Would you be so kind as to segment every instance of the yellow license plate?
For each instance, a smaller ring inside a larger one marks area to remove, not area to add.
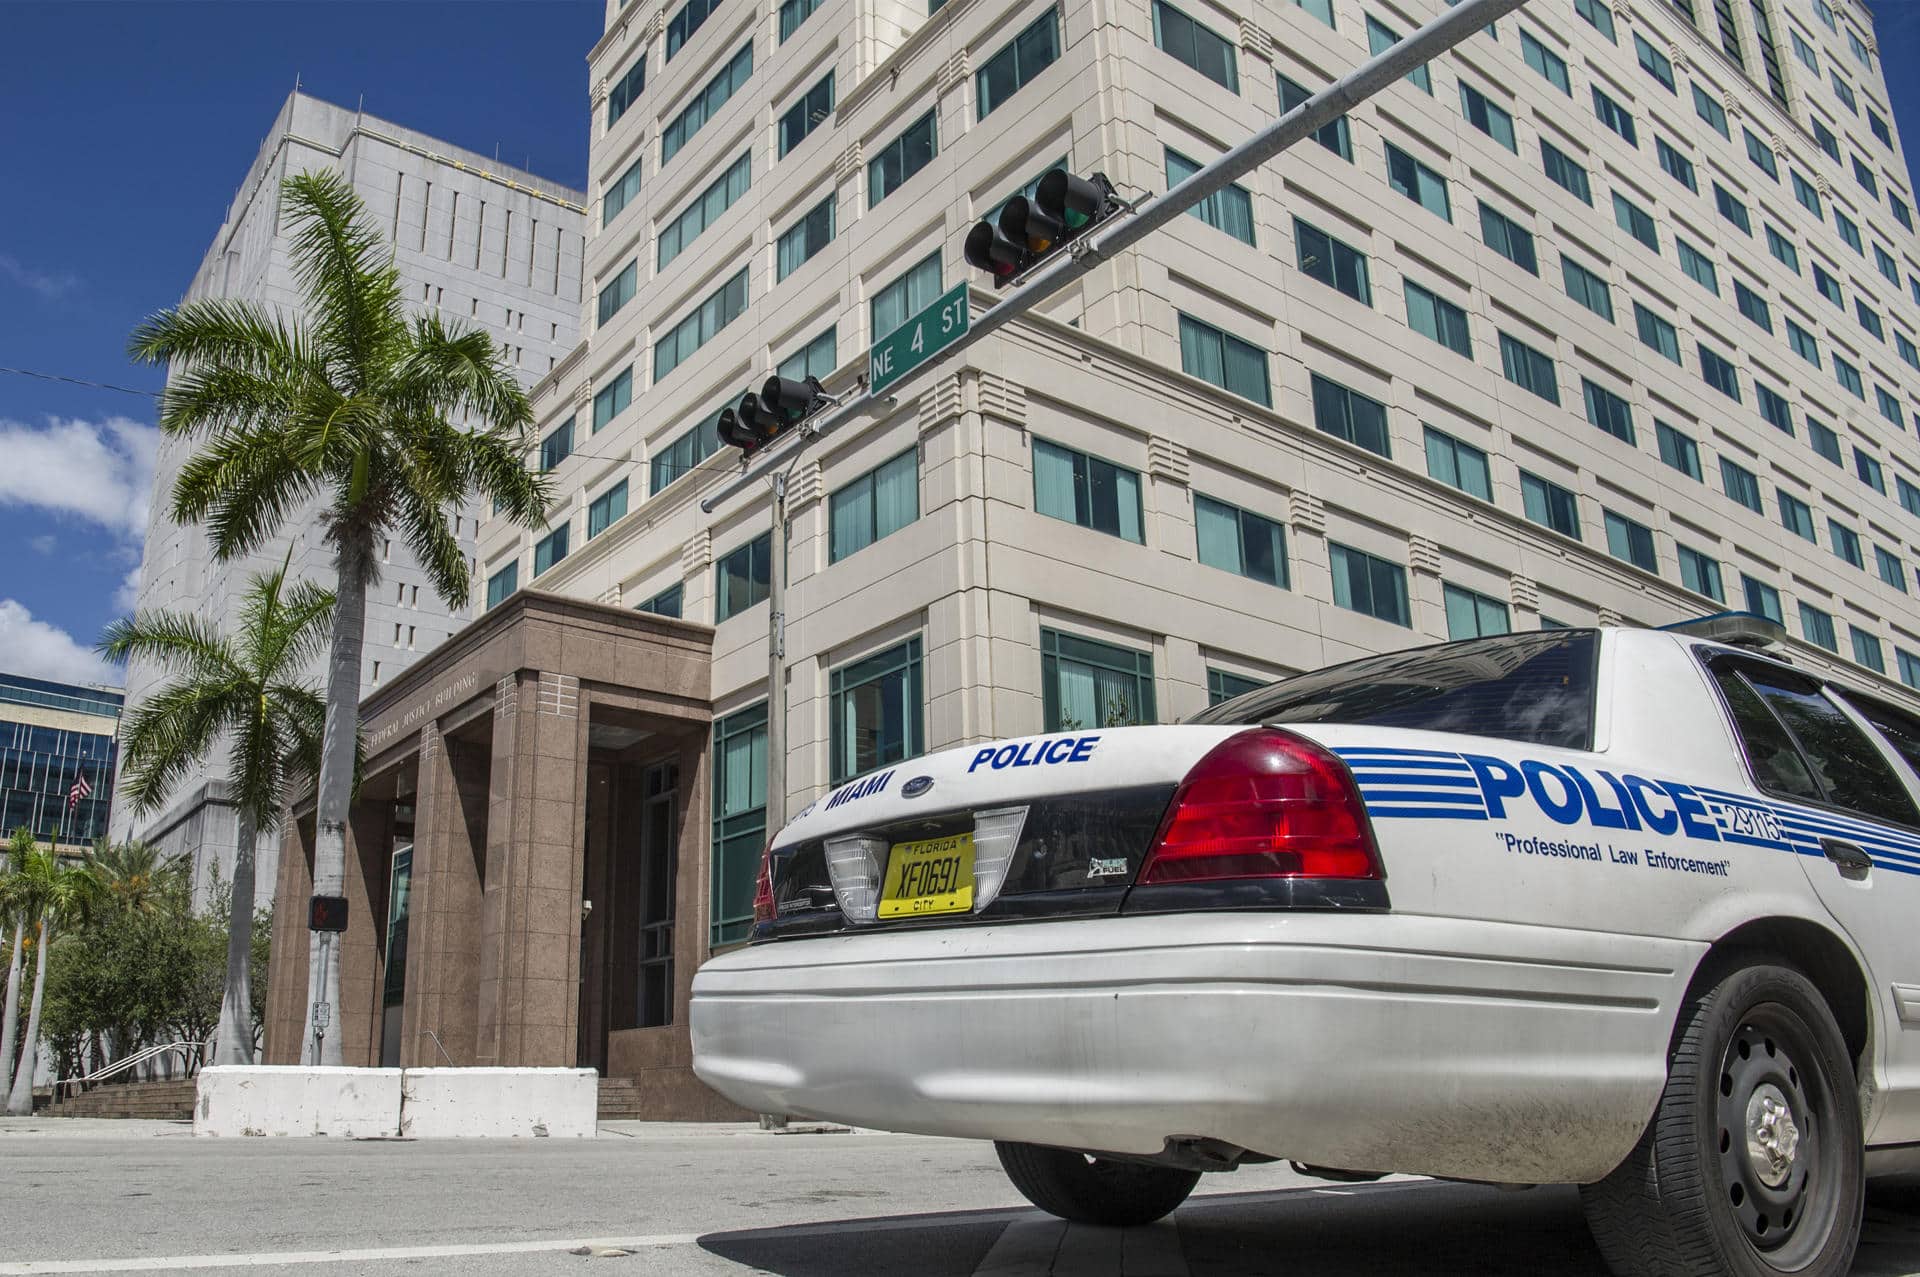
[[[974,840],[971,832],[893,845],[877,913],[879,918],[911,917],[970,911],[973,903]]]

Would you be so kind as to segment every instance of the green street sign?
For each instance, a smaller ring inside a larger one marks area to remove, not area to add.
[[[968,331],[970,320],[967,284],[963,282],[946,292],[931,305],[872,345],[869,357],[869,391],[878,393],[920,365]]]

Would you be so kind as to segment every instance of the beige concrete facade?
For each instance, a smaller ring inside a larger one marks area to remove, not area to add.
[[[1742,575],[1773,588],[1802,659],[1889,686],[1920,681],[1920,459],[1907,420],[1918,414],[1920,243],[1893,210],[1915,203],[1898,140],[1839,103],[1835,77],[1879,120],[1892,120],[1865,6],[1841,3],[1830,31],[1811,0],[1731,6],[1731,57],[1711,4],[1622,3],[1612,9],[1536,0],[1429,67],[1431,91],[1403,82],[1352,114],[1348,158],[1308,141],[1248,180],[1253,243],[1188,217],[902,395],[898,408],[813,446],[794,466],[788,550],[788,810],[814,799],[833,781],[833,672],[913,636],[923,644],[924,749],[1043,728],[1047,633],[1086,637],[1149,657],[1157,718],[1171,721],[1208,703],[1210,674],[1258,679],[1449,636],[1448,589],[1472,591],[1512,628],[1622,621],[1658,624],[1745,604]],[[779,6],[719,7],[667,61],[667,34],[683,9],[614,4],[589,64],[595,88],[584,341],[534,392],[543,432],[577,415],[577,452],[554,473],[574,552],[538,575],[537,588],[628,609],[677,584],[685,617],[716,620],[716,563],[768,528],[765,494],[750,492],[703,516],[696,502],[734,463],[720,455],[653,491],[654,462],[770,370],[832,326],[835,391],[863,377],[875,295],[931,253],[943,288],[971,278],[976,311],[994,297],[959,254],[967,225],[1056,162],[1107,173],[1124,193],[1166,189],[1168,148],[1204,162],[1278,114],[1281,77],[1313,89],[1367,57],[1369,20],[1405,34],[1439,4],[1334,0],[1322,11],[1278,0],[1185,0],[1177,7],[1231,45],[1238,86],[1224,87],[1157,46],[1152,0],[1059,5],[1061,57],[982,118],[978,71],[1047,7],[1035,0],[949,0],[935,11],[876,0],[824,0],[782,41]],[[1039,512],[1032,456],[1041,439],[1137,474],[1141,519],[1137,542]],[[917,455],[917,519],[837,562],[828,542],[833,493],[907,450]],[[1284,527],[1285,588],[1201,562],[1195,496],[1229,504]],[[715,721],[765,699],[767,610],[753,605],[715,625],[710,687]],[[1272,402],[1264,405],[1185,371],[1182,314],[1262,351]],[[1353,548],[1404,573],[1407,625],[1355,611],[1332,569]],[[744,267],[746,309],[656,380],[656,344]],[[874,205],[867,165],[926,110],[937,114],[937,157]],[[743,153],[751,186],[661,269],[660,235]],[[1313,400],[1316,376],[1384,405],[1385,449],[1337,438]],[[1309,275],[1296,218],[1365,254],[1369,288],[1355,298]],[[753,73],[663,166],[661,136],[748,43]],[[833,242],[781,278],[777,240],[829,194],[837,217]],[[1429,427],[1486,454],[1485,500],[1434,470]],[[1460,354],[1409,322],[1417,288],[1463,309],[1471,344]],[[479,537],[482,576],[514,563],[532,581],[534,534],[490,521]],[[1530,518],[1523,474],[1561,486],[1577,500],[1578,540]],[[831,71],[834,112],[783,156],[779,119]],[[1389,184],[1389,145],[1445,180],[1446,216]],[[1536,273],[1486,246],[1482,202],[1533,236]],[[1503,337],[1551,359],[1557,404],[1508,376]],[[1590,422],[1585,380],[1630,404],[1631,443]],[[1512,116],[1512,149],[1464,118],[1463,85]],[[1652,570],[1632,564],[1609,545],[1608,515],[1650,531]],[[1585,169],[1590,203],[1543,176],[1543,142]],[[644,55],[646,89],[611,127],[606,92]],[[1610,319],[1570,295],[1565,258],[1606,286]],[[599,323],[592,298],[633,263],[635,296]],[[1681,547],[1718,566],[1721,600],[1687,587]],[[630,368],[632,401],[593,431],[595,397]],[[589,537],[588,507],[624,479],[627,513]],[[1788,107],[1771,96],[1754,14],[1767,15]],[[1632,145],[1596,119],[1595,89],[1633,116]],[[1738,400],[1703,379],[1701,347],[1732,362]],[[1664,459],[1658,422],[1688,437],[1696,455],[1687,471]],[[1636,303],[1674,329],[1670,355],[1641,337]],[[1722,458],[1757,480],[1761,510],[1736,502]],[[1802,603],[1832,618],[1837,652],[1817,647]],[[1567,66],[1564,91],[1537,68],[1522,36]],[[1616,195],[1652,217],[1655,247],[1634,237]],[[1761,417],[1759,386],[1785,400],[1792,434]],[[638,163],[638,191],[611,218],[602,201]],[[1783,526],[1782,493],[1809,508],[1812,538]],[[1853,631],[1879,643],[1883,674],[1854,661]],[[1715,268],[1713,291],[1682,266],[1677,240]],[[1746,208],[1750,234],[1716,210],[1715,183]],[[1838,437],[1838,463],[1810,446],[1812,419]],[[749,856],[731,856],[714,896],[737,890]],[[1817,342],[1817,365],[1789,344],[1788,318]],[[1735,281],[1766,303],[1766,329],[1742,308]],[[1656,138],[1692,165],[1693,190],[1676,177]],[[1858,536],[1860,565],[1843,557],[1830,523]],[[1843,306],[1816,291],[1814,266],[1838,280]],[[1794,173],[1819,194],[1820,216],[1795,199]],[[1838,163],[1817,144],[1814,123],[1837,135]],[[1708,123],[1700,97],[1727,115],[1727,138]],[[1839,380],[1835,356],[1860,373],[1859,395]],[[1860,252],[1841,238],[1836,211],[1858,228]]]

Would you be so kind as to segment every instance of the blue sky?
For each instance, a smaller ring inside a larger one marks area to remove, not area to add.
[[[24,3],[0,0],[0,167],[7,193],[0,205],[0,365],[148,390],[160,387],[158,371],[130,365],[123,352],[128,332],[148,313],[178,301],[296,75],[308,92],[350,106],[364,94],[366,110],[470,148],[577,187],[585,185],[588,134],[586,54],[601,34],[599,0],[387,0]],[[58,678],[102,677],[90,649],[102,626],[124,610],[129,573],[138,564],[154,438],[153,399],[0,372],[0,669]]]
[[[402,123],[568,183],[584,186],[588,136],[586,54],[601,33],[600,0],[229,0],[219,3],[0,0],[0,165],[8,195],[0,204],[0,365],[153,391],[160,376],[125,360],[125,335],[149,312],[177,301],[218,226],[222,213],[296,75],[309,91]],[[0,669],[70,680],[110,676],[89,652],[102,626],[125,608],[144,530],[154,431],[152,398],[0,372]],[[1920,68],[1920,0],[1883,0],[1875,6],[1882,60],[1890,68]],[[1909,146],[1920,146],[1920,84],[1896,73],[1891,86],[1898,128]]]

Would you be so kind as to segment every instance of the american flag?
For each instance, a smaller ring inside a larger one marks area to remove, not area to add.
[[[79,802],[84,798],[90,798],[92,791],[91,786],[83,773],[76,773],[75,779],[69,790],[68,799],[68,813],[70,818],[75,811]]]

